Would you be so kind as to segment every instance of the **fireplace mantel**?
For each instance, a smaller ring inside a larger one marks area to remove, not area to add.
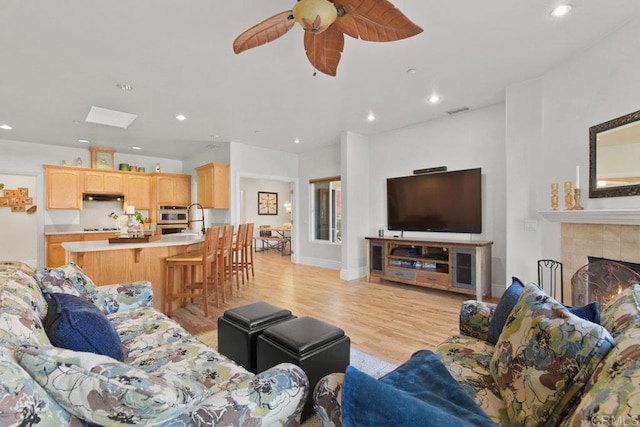
[[[538,213],[550,222],[569,223],[604,224],[637,225],[640,224],[640,209],[611,209],[609,210],[574,210],[552,211],[539,211]]]

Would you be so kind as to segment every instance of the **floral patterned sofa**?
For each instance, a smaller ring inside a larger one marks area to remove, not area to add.
[[[488,342],[491,320],[496,310],[496,304],[468,301],[463,304],[460,315],[460,334],[449,338],[438,346],[436,353],[452,376],[492,421],[499,425],[544,426],[635,425],[640,422],[640,284],[630,285],[600,309],[600,325],[579,318],[534,285],[530,284],[523,287],[522,293],[508,315],[495,345]],[[343,394],[349,394],[344,374],[333,374],[322,379],[314,390],[315,407],[325,426],[360,425],[352,420],[342,419],[341,406],[345,406]]]
[[[152,288],[148,281],[96,287],[76,265],[69,264],[56,269],[34,269],[19,262],[0,262],[0,426],[41,425],[45,426],[122,425],[241,425],[254,426],[271,425],[294,426],[299,424],[301,411],[308,393],[308,383],[304,372],[295,365],[282,364],[257,375],[252,374],[196,339],[175,322],[152,308]],[[92,302],[115,328],[124,349],[124,363],[103,355],[53,347],[43,325],[52,293],[73,294]]]

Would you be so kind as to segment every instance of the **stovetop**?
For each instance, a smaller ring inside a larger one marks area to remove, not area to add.
[[[119,230],[117,228],[109,227],[97,228],[85,228],[82,230],[86,232],[89,231],[115,231]]]

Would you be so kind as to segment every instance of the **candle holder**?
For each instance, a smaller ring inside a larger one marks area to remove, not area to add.
[[[574,189],[574,198],[572,210],[584,210],[584,209],[581,205],[581,191],[579,188],[575,188],[577,189]]]
[[[572,182],[568,181],[564,183],[564,194],[565,206],[565,210],[572,210],[574,201],[574,196],[572,190]]]
[[[551,208],[554,212],[558,210],[558,205],[559,201],[558,196],[558,183],[552,183],[551,186]]]

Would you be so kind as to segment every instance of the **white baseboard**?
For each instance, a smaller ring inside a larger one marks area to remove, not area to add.
[[[363,277],[366,277],[367,273],[367,268],[363,266],[363,267],[352,269],[340,269],[340,279],[348,281],[353,280],[359,279]]]
[[[342,266],[341,262],[323,259],[308,257],[298,257],[298,263],[301,264],[313,266],[330,269],[335,270],[340,270]]]

